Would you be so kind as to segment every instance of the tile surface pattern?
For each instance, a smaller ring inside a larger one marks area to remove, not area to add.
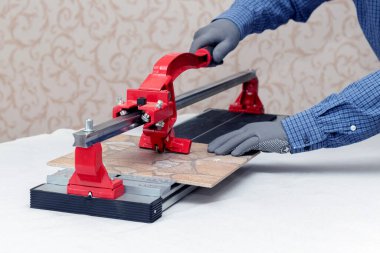
[[[103,161],[109,173],[136,175],[142,176],[170,178],[179,183],[211,188],[227,177],[252,158],[254,156],[231,157],[233,156],[218,156],[207,152],[207,144],[193,143],[190,154],[186,155],[173,153],[166,153],[159,154],[151,150],[141,149],[138,146],[139,137],[124,135],[119,135],[102,143],[103,151]],[[51,166],[66,168],[74,168],[74,153],[72,153],[53,160],[47,164]]]

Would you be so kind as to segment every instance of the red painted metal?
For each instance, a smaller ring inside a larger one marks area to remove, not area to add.
[[[100,143],[97,143],[87,148],[76,147],[75,152],[75,171],[69,181],[67,188],[67,193],[82,196],[89,196],[108,199],[115,199],[122,195],[125,192],[122,180],[118,179],[111,180],[102,161],[102,148]]]
[[[118,105],[113,108],[113,117],[118,117],[121,110],[132,110],[137,109],[142,111],[149,117],[149,121],[143,126],[143,133],[140,139],[139,146],[143,148],[153,149],[162,152],[166,149],[168,151],[187,154],[190,152],[191,140],[179,138],[176,138],[173,127],[177,118],[177,114],[173,82],[181,73],[189,69],[207,67],[211,61],[211,54],[207,49],[201,48],[195,54],[189,53],[173,53],[165,56],[158,60],[154,66],[152,71],[138,89],[128,89],[126,103]],[[146,103],[142,105],[138,105],[137,100],[145,97]]]
[[[258,95],[258,79],[256,78],[242,84],[242,91],[234,103],[229,106],[229,111],[256,114],[263,114],[264,112],[264,108],[262,103]]]
[[[194,68],[207,67],[211,61],[211,53],[206,49],[200,49],[195,54],[189,53],[177,53],[169,54],[161,58],[154,66],[153,71],[145,80],[141,85],[139,89],[127,89],[127,102],[118,105],[113,108],[113,117],[119,116],[121,110],[140,110],[145,112],[149,117],[149,121],[144,125],[143,132],[139,142],[140,147],[152,149],[162,152],[166,149],[173,152],[189,154],[192,140],[177,138],[175,137],[173,126],[176,120],[177,116],[173,83],[176,78],[183,72],[189,69]],[[67,188],[67,193],[82,196],[89,196],[108,199],[115,199],[122,195],[125,191],[122,180],[110,178],[102,161],[102,150],[101,143],[97,143],[87,148],[76,147],[75,154],[75,171],[69,181]],[[138,99],[146,104],[137,104]]]

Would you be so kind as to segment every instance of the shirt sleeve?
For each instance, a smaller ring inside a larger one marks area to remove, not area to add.
[[[289,117],[282,121],[282,124],[288,137],[291,148],[291,153],[295,153],[324,148],[332,148],[347,145],[361,141],[377,134],[380,132],[380,71],[377,71],[351,84],[338,94],[333,94],[328,97],[318,104],[309,109]]]
[[[267,29],[274,29],[283,24],[287,23],[290,19],[301,22],[305,22],[316,8],[327,0],[236,0],[228,10],[220,15],[215,19],[228,19],[236,24],[239,28],[242,39],[248,35],[254,33],[259,33]]]

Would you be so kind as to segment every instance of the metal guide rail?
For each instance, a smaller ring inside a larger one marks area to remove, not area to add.
[[[74,133],[74,146],[86,148],[94,144],[105,140],[142,125],[144,122],[141,118],[143,114],[141,111],[133,111],[135,112],[130,112],[126,115],[119,116],[103,123],[93,126],[88,129],[84,129]],[[256,72],[253,70],[246,70],[210,84],[183,94],[177,97],[176,102],[177,111],[181,109],[212,96],[226,90],[256,78]]]

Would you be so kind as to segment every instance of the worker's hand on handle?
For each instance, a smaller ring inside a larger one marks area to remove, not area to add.
[[[286,153],[290,151],[290,148],[287,136],[281,124],[283,117],[279,117],[275,121],[269,122],[250,123],[239,129],[219,137],[210,143],[208,147],[208,152],[212,152],[218,155],[223,155],[230,154],[234,156],[240,156],[252,150],[256,150],[266,152]]]
[[[217,64],[221,64],[225,56],[234,49],[235,49],[238,44],[240,40],[240,32],[238,27],[231,21],[227,19],[219,19],[214,21],[208,25],[200,29],[195,33],[193,41],[190,50],[191,53],[195,53],[199,49],[205,47],[214,47],[212,54],[213,61]]]

